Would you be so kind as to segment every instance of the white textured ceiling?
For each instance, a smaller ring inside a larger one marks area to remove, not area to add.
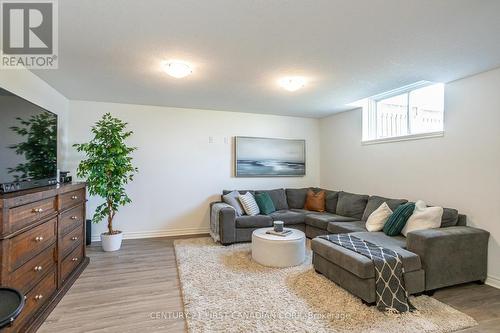
[[[321,117],[347,109],[347,103],[420,80],[447,82],[492,68],[500,66],[500,0],[213,0],[59,0],[59,70],[33,71],[70,99],[74,99],[248,112],[314,117]],[[174,58],[184,59],[194,64],[194,75],[178,81],[160,71],[160,61]],[[312,79],[305,89],[292,93],[279,88],[275,81],[283,75],[303,75]]]

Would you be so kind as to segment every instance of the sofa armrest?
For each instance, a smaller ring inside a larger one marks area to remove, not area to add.
[[[232,208],[222,208],[219,212],[219,230],[220,242],[225,245],[231,244],[236,241],[236,211]],[[220,201],[210,203],[210,211],[212,211],[212,206],[216,203],[220,203]]]
[[[476,228],[461,226],[422,230],[414,231],[407,234],[407,250],[419,255],[425,272],[426,290],[431,290],[447,286],[479,280],[484,281],[487,275],[487,259],[489,232]]]

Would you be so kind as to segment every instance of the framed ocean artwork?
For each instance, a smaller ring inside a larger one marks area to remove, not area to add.
[[[250,137],[245,137],[239,136],[235,138],[235,173],[236,177],[299,177],[305,175],[306,158],[305,147],[305,140]]]

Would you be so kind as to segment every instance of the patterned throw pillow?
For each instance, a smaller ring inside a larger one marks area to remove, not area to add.
[[[260,192],[262,193],[257,193],[255,196],[255,201],[256,201],[260,211],[263,214],[268,215],[276,211],[276,209],[273,203],[271,196],[266,192]]]
[[[253,196],[250,192],[245,193],[247,194],[241,195],[239,197],[240,203],[242,204],[243,208],[247,215],[252,216],[258,215],[260,212],[259,208]]]
[[[387,221],[384,226],[383,231],[386,235],[391,236],[395,236],[399,235],[406,224],[411,215],[412,215],[415,208],[415,203],[407,203],[397,207]]]

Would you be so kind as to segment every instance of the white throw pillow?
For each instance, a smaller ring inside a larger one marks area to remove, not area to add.
[[[249,192],[248,192],[243,195],[240,195],[239,198],[240,201],[246,214],[250,216],[258,215],[260,212],[259,208],[257,204],[253,195]]]
[[[441,226],[443,211],[443,207],[427,207],[424,201],[418,200],[415,204],[415,208],[413,214],[411,215],[401,233],[406,237],[409,232],[413,231],[429,229],[438,228]]]
[[[366,224],[366,229],[371,232],[381,231],[388,219],[393,213],[389,206],[384,201],[376,210],[371,213],[367,219]]]

